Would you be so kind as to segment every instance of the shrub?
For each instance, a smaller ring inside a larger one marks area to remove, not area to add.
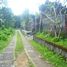
[[[4,41],[8,39],[7,35],[3,34],[1,35],[0,36],[0,40],[4,40]]]
[[[67,32],[63,31],[65,32],[61,32],[60,37],[63,39],[67,38]]]
[[[45,36],[46,38],[50,36],[50,34],[46,34]]]
[[[4,40],[4,41],[8,39],[9,35],[11,35],[13,32],[14,31],[10,28],[6,29],[8,28],[3,28],[5,29],[0,30],[0,40]]]
[[[61,39],[59,37],[55,37],[51,40],[54,42],[57,42]]]
[[[4,29],[4,33],[7,35],[10,35],[11,33],[9,29]]]

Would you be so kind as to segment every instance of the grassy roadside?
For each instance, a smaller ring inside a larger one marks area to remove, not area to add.
[[[17,55],[21,53],[21,51],[22,53],[24,49],[21,36],[17,30],[17,38],[15,51],[15,55],[17,58]]]
[[[10,36],[8,39],[9,40],[3,41],[2,40],[0,44],[5,44],[1,46],[0,47],[1,48],[0,51],[1,54],[4,50],[9,44],[13,37],[13,34],[11,35]]]
[[[48,49],[37,42],[36,42],[32,40],[31,42],[30,40],[30,42],[35,49],[41,54],[44,60],[46,59],[47,60],[52,64],[55,66],[53,67],[67,67],[67,61],[63,61],[65,60],[60,56],[59,56]]]
[[[29,58],[28,61],[29,59],[28,63],[28,67],[36,67],[34,65],[30,60]]]
[[[53,44],[59,45],[63,47],[67,48],[67,37],[66,39],[53,37],[51,35],[47,34],[39,33],[40,34],[36,34],[35,36],[42,39],[47,41],[50,42],[55,43]]]
[[[0,30],[0,53],[2,53],[9,44],[12,39],[14,34],[14,30],[12,29],[3,29],[5,30]]]

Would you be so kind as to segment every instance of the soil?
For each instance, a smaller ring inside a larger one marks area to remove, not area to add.
[[[28,67],[28,58],[26,54],[24,53],[26,52],[22,53],[16,58],[15,65],[15,67]]]

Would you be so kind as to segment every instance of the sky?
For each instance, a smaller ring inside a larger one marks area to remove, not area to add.
[[[45,0],[9,0],[8,3],[8,5],[12,10],[15,15],[19,15],[23,13],[24,10],[29,9],[29,12],[35,14],[35,12],[39,12],[38,7],[43,3],[45,3]]]
[[[33,14],[36,14],[34,13],[39,12],[39,8],[38,8],[41,4],[45,3],[46,0],[8,0],[8,5],[12,10],[15,16],[16,15],[20,15],[25,11],[23,10],[29,9],[29,12]],[[63,0],[59,0],[62,2],[63,2]],[[56,1],[54,0],[49,0],[52,1]]]

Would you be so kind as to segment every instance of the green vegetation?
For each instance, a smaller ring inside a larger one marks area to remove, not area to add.
[[[56,43],[54,44],[60,45],[66,48],[67,48],[67,39],[60,38],[51,36],[50,34],[49,34],[40,33],[36,34],[36,37],[40,38],[44,40],[47,40],[49,42]]]
[[[10,28],[6,29],[8,28],[3,28],[5,29],[0,29],[0,52],[2,52],[5,47],[9,45],[8,44],[12,38],[13,34],[14,34],[14,30]]]
[[[3,28],[8,27],[6,28],[10,27],[13,27],[14,29],[15,25],[15,17],[12,12],[10,8],[2,7],[0,10],[0,28]]]
[[[24,49],[22,41],[21,36],[18,31],[17,34],[17,40],[16,45],[15,54],[16,56],[21,53]]]
[[[67,67],[67,61],[63,61],[65,60],[62,58],[63,57],[54,53],[44,46],[41,45],[43,44],[39,44],[39,43],[32,40],[33,41],[30,41],[33,47],[41,54],[43,58],[47,60],[52,64],[55,66],[53,67]]]
[[[35,67],[33,63],[29,60],[28,63],[29,63],[29,67]]]

